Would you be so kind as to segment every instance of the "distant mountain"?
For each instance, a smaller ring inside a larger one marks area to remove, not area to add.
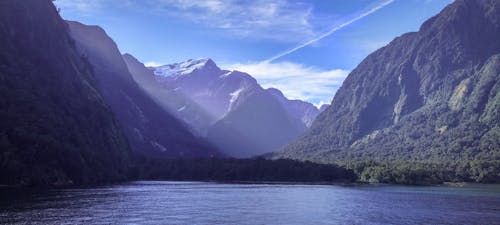
[[[153,69],[154,74],[161,83],[171,86],[177,91],[189,97],[201,106],[211,115],[217,120],[223,117],[229,109],[231,102],[236,99],[238,91],[248,88],[258,86],[257,81],[250,75],[235,71],[222,70],[210,59],[198,59],[196,60],[189,60],[185,62],[161,66]]]
[[[218,120],[209,130],[208,135],[208,139],[214,142],[223,149],[227,150],[229,154],[235,157],[249,157],[268,153],[278,149],[298,137],[307,128],[302,122],[296,118],[291,117],[276,98],[256,84],[255,86],[244,88],[232,93],[233,97],[229,110],[222,119]]]
[[[128,67],[113,40],[100,27],[83,25],[77,22],[67,22],[71,33],[81,54],[85,56],[93,66],[100,90],[106,102],[110,105],[131,145],[134,151],[148,155],[174,157],[184,157],[215,156],[220,155],[216,149],[204,140],[193,135],[186,126],[163,108],[142,89],[138,85],[129,71]]]
[[[271,152],[281,147],[299,136],[312,122],[319,112],[313,105],[297,100],[287,100],[278,89],[263,89],[251,75],[237,71],[222,70],[210,59],[196,59],[174,64],[151,68],[152,74],[147,79],[158,83],[155,88],[161,87],[186,97],[192,101],[180,107],[179,114],[186,112],[192,115],[177,115],[182,119],[200,131],[206,130],[208,132],[199,134],[204,135],[231,156],[236,157],[248,157]],[[188,120],[194,113],[193,102],[204,110],[208,116],[204,116],[206,123],[193,123]],[[171,94],[150,90],[150,95],[157,95],[158,99],[170,98]],[[144,81],[140,86],[151,86]],[[137,73],[134,77],[145,77]],[[206,127],[196,127],[202,125],[209,125]]]
[[[319,114],[320,110],[310,103],[299,100],[290,100],[286,98],[280,90],[274,88],[270,88],[266,90],[266,91],[275,97],[282,105],[288,113],[290,115],[295,119],[301,121],[306,127],[310,127],[315,119]]]
[[[307,159],[326,162],[370,159],[380,161],[403,160],[445,162],[467,160],[500,160],[500,0],[456,0],[439,14],[425,22],[418,32],[409,33],[395,39],[391,43],[368,56],[347,78],[336,94],[330,107],[320,114],[309,130],[298,140],[281,151],[278,156],[300,159]]]
[[[152,70],[149,69],[130,54],[124,54],[123,58],[133,78],[144,91],[162,107],[180,120],[185,122],[194,133],[200,136],[206,136],[207,130],[210,125],[217,120],[203,109],[203,108],[179,91],[165,83],[158,82],[155,77]]]
[[[130,152],[130,148],[113,115],[100,93],[92,68],[77,50],[67,30],[67,26],[61,18],[50,0],[2,0],[0,4],[0,55],[0,138],[0,184],[44,184],[48,185],[83,184],[114,181],[124,179]]]

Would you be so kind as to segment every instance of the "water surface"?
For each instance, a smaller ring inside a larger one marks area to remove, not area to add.
[[[118,185],[76,189],[38,190],[0,189],[0,224],[161,224],[349,224],[500,224],[500,185],[467,185],[463,187],[420,187],[373,185],[361,186],[299,185],[231,184],[192,182],[172,182],[142,181]]]

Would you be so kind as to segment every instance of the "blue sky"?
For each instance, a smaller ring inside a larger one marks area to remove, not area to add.
[[[60,8],[63,18],[103,27],[118,45],[122,53],[130,53],[148,65],[158,65],[184,61],[193,58],[212,58],[222,69],[237,69],[251,74],[265,87],[276,87],[282,90],[288,98],[305,100],[316,104],[329,103],[345,78],[368,54],[390,42],[394,38],[406,32],[416,31],[425,20],[436,14],[453,0],[302,0],[176,0],[56,0],[56,5]],[[270,62],[266,61],[284,52],[288,53]],[[301,46],[295,51],[288,51]]]

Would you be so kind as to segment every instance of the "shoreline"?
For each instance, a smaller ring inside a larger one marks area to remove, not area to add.
[[[27,185],[15,184],[11,185],[5,184],[0,184],[0,190],[15,189],[33,189],[48,190],[52,189],[91,188],[106,186],[122,185],[124,184],[136,182],[197,182],[204,183],[227,184],[236,184],[259,185],[294,185],[317,186],[323,185],[328,186],[356,187],[363,186],[395,186],[418,187],[456,187],[460,188],[472,185],[499,185],[500,183],[487,183],[465,182],[444,182],[440,184],[417,184],[413,185],[393,183],[378,183],[360,182],[338,181],[320,181],[316,182],[312,181],[311,182],[291,181],[232,181],[210,180],[158,180],[152,179],[150,180],[141,179],[135,180],[113,182],[96,184],[74,185],[76,184],[68,185]]]

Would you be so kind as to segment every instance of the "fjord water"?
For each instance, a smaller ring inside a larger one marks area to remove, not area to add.
[[[88,188],[48,190],[43,191],[12,189],[1,189],[0,216],[0,224],[190,224],[500,224],[500,185],[467,185],[463,187],[420,187],[375,185],[351,186],[309,185],[227,184],[195,182],[172,182],[142,181],[117,185]]]

